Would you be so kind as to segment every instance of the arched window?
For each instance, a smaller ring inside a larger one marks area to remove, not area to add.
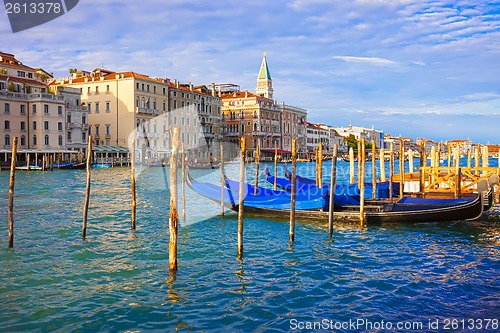
[[[10,139],[10,135],[6,134],[8,135],[5,135],[5,146],[10,146],[11,144]]]
[[[37,136],[35,135],[33,135],[32,142],[33,146],[36,146],[37,144]]]
[[[26,146],[26,139],[25,135],[22,135],[20,139],[21,146]]]
[[[49,135],[45,135],[44,142],[45,140],[45,146],[49,146],[50,144]]]
[[[59,146],[63,146],[63,139],[62,135],[59,135],[58,138],[58,144]]]

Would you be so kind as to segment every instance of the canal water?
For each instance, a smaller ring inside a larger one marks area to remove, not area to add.
[[[318,331],[355,332],[444,331],[447,324],[458,331],[478,330],[480,324],[489,331],[499,331],[500,313],[500,216],[495,210],[488,218],[472,222],[436,223],[359,227],[355,224],[336,224],[332,238],[327,237],[327,228],[324,224],[297,222],[294,244],[288,242],[289,224],[283,221],[247,217],[244,228],[244,254],[242,260],[237,260],[237,215],[228,211],[225,218],[218,217],[220,206],[187,190],[187,222],[181,221],[178,247],[179,269],[175,277],[168,273],[168,168],[143,169],[137,177],[137,230],[130,229],[130,168],[92,169],[92,189],[86,240],[81,237],[82,215],[86,176],[84,170],[59,170],[51,172],[16,172],[14,249],[8,249],[7,234],[8,171],[0,171],[0,320],[2,332],[197,332],[253,332]],[[194,175],[208,181],[218,182],[219,172],[193,170]],[[347,181],[348,164],[339,161],[339,182]],[[302,175],[313,175],[314,165],[303,163],[298,167]],[[239,165],[226,165],[228,177],[237,179]],[[248,168],[248,180],[252,181],[253,170]],[[329,166],[326,162],[324,175],[327,179]]]

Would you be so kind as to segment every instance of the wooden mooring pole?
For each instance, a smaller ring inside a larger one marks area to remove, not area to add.
[[[394,170],[394,143],[392,140],[390,143],[390,162],[389,169],[390,167],[389,174],[389,197],[391,203],[393,200],[393,190]]]
[[[258,187],[259,181],[259,176],[260,158],[260,148],[258,144],[255,149],[255,163],[256,167],[255,178],[254,189],[254,193],[256,196]]]
[[[275,149],[274,164],[274,178],[273,189],[276,190],[277,188],[277,172],[278,154],[278,147],[279,146],[275,145]]]
[[[131,194],[132,198],[131,207],[131,226],[132,230],[136,230],[136,194],[135,173],[135,139],[132,139],[131,158]]]
[[[381,182],[385,182],[386,181],[385,162],[385,152],[384,148],[381,147],[379,155],[380,174],[380,178]]]
[[[334,208],[334,197],[336,185],[336,169],[338,149],[338,145],[334,143],[333,150],[332,159],[330,188],[329,199],[329,214],[328,218],[329,220],[328,225],[328,229],[329,237],[332,237],[333,233]]]
[[[244,190],[245,168],[246,142],[246,139],[243,135],[240,140],[240,171],[239,190],[238,201],[239,199],[238,212],[238,232],[237,237],[238,255],[238,259],[241,259],[243,254],[243,231],[244,223],[243,219],[244,207]]]
[[[83,220],[82,231],[82,238],[86,238],[87,226],[88,209],[90,200],[91,178],[91,172],[92,150],[92,138],[89,134],[88,139],[87,157],[86,166],[86,194],[84,204]]]
[[[14,199],[15,177],[15,171],[16,163],[17,147],[18,139],[17,137],[13,137],[12,151],[10,173],[9,189],[8,210],[8,221],[9,225],[8,238],[8,247],[13,249],[14,243],[14,216],[13,212],[14,208]]]
[[[170,161],[170,184],[169,182],[170,197],[169,230],[170,237],[169,246],[169,267],[171,272],[176,272],[178,268],[177,251],[178,223],[179,220],[177,208],[178,197],[177,188],[177,169],[179,145],[180,129],[177,127],[173,128],[172,145],[172,153]]]
[[[296,141],[294,138],[292,141],[292,150],[291,154],[292,162],[291,188],[291,192],[290,213],[290,225],[289,238],[290,242],[294,242],[295,230],[295,215],[296,193]]]
[[[318,170],[317,168],[318,174],[318,187],[322,188],[323,184],[322,180],[323,176],[322,170],[323,162],[323,146],[321,142],[320,142],[318,146],[318,160],[319,158],[318,165]]]
[[[360,151],[358,155],[359,167],[360,168],[359,173],[358,185],[360,189],[360,226],[363,227],[365,223],[365,171],[366,165],[365,142],[365,138],[361,138]]]
[[[375,199],[376,197],[376,186],[377,182],[376,167],[376,145],[374,140],[371,141],[372,151],[372,160],[371,158],[372,166],[372,199]]]
[[[220,145],[220,173],[221,193],[221,202],[220,204],[221,216],[224,217],[225,211],[225,205],[224,207],[225,199],[225,191],[226,185],[225,187],[224,167],[224,150],[222,142]]]
[[[405,161],[403,140],[401,138],[399,141],[399,167],[400,181],[400,185],[399,198],[403,198],[405,180],[403,179],[405,178],[404,171],[404,165]]]
[[[354,152],[352,147],[350,147],[349,150],[349,167],[350,173],[349,171],[350,177],[350,184],[354,184],[355,183],[354,168]]]
[[[185,185],[186,181],[185,166],[185,159],[186,155],[185,154],[184,143],[182,143],[181,150],[181,156],[182,160],[181,163],[181,199],[182,215],[182,219],[183,223],[186,223],[186,206]]]

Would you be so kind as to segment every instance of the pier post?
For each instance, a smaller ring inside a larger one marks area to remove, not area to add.
[[[86,194],[84,204],[83,220],[82,231],[82,238],[86,239],[87,224],[88,210],[90,198],[91,180],[91,169],[90,167],[92,159],[92,138],[89,134],[88,139],[87,157],[86,166]]]
[[[420,159],[419,164],[420,168],[419,181],[420,193],[421,191],[422,196],[425,196],[425,172],[424,170],[426,158],[425,149],[425,144],[424,142],[420,142]]]
[[[372,199],[375,199],[376,197],[376,186],[377,182],[376,167],[376,145],[374,140],[371,140],[372,150],[372,160],[371,158],[372,164]]]
[[[224,217],[225,212],[225,208],[224,204],[225,200],[225,191],[226,185],[225,187],[224,168],[224,150],[222,142],[220,145],[220,171],[221,199],[220,208],[221,212],[221,216]]]
[[[354,168],[354,152],[352,147],[350,147],[349,150],[349,161],[350,179],[350,184],[354,184],[355,183]]]
[[[357,172],[357,176],[358,188],[359,186],[360,181],[361,165],[361,159],[360,157],[362,148],[361,147],[361,139],[357,141],[357,164],[358,168]]]
[[[273,189],[276,190],[277,188],[277,172],[278,154],[278,149],[277,145],[275,145],[275,149],[274,164],[274,178]]]
[[[409,173],[412,174],[413,174],[414,170],[413,152],[413,151],[411,148],[408,152],[409,162]]]
[[[437,161],[436,166],[438,166],[439,167],[441,163],[441,142],[439,142],[437,148]]]
[[[403,198],[405,179],[404,166],[405,160],[404,151],[404,147],[402,138],[400,138],[399,143],[400,147],[399,148],[399,163],[400,183],[400,187],[399,198]]]
[[[381,182],[385,182],[386,181],[385,162],[385,150],[382,146],[380,149],[379,157],[380,173],[380,178]]]
[[[8,247],[13,249],[14,243],[14,217],[13,213],[14,207],[14,200],[15,178],[15,173],[16,161],[17,149],[18,137],[13,137],[12,148],[11,164],[10,171],[9,192],[8,207],[8,222],[9,226],[8,237]]]
[[[292,164],[291,187],[291,192],[290,213],[290,222],[289,241],[294,243],[295,229],[295,215],[296,193],[296,141],[294,138],[292,141],[292,151],[291,156],[292,160]]]
[[[27,171],[30,171],[30,154],[28,154],[30,153],[26,154],[27,160],[26,164],[27,168]]]
[[[393,190],[394,170],[394,141],[391,141],[390,144],[390,163],[389,168],[390,166],[389,177],[389,196],[390,202],[393,202]]]
[[[256,167],[255,178],[254,189],[254,193],[256,196],[258,187],[259,181],[259,175],[260,157],[260,146],[258,145],[256,146],[255,155],[255,161]]]
[[[330,188],[329,199],[329,214],[328,216],[329,220],[328,229],[329,237],[332,237],[333,231],[334,206],[334,197],[336,185],[336,169],[338,149],[338,145],[334,143],[333,150],[332,159]]]
[[[186,179],[185,168],[185,159],[186,155],[185,154],[184,143],[182,143],[181,150],[181,159],[182,157],[181,164],[181,197],[182,215],[182,219],[183,223],[186,223],[186,207],[185,186]]]
[[[315,174],[316,186],[319,186],[319,173],[318,169],[319,159],[319,146],[316,146],[315,149]]]
[[[359,174],[358,185],[360,189],[360,226],[363,227],[365,223],[365,169],[366,167],[365,140],[363,137],[361,140],[360,153],[358,156],[359,165],[360,169]]]
[[[132,198],[131,207],[131,226],[132,230],[136,230],[136,194],[135,173],[135,139],[136,138],[132,139],[131,160],[131,194]]]
[[[170,236],[169,247],[169,267],[171,272],[176,272],[178,268],[177,251],[178,223],[179,218],[177,208],[178,197],[177,188],[177,168],[178,158],[180,129],[176,127],[173,128],[172,145],[172,153],[170,161],[170,182],[169,186],[170,192],[170,202],[169,225],[169,232]]]
[[[245,168],[246,142],[246,139],[243,135],[240,140],[240,171],[239,190],[238,201],[239,199],[238,210],[238,233],[237,237],[238,255],[238,259],[241,259],[243,254],[243,232],[244,222],[243,218],[244,208],[244,190]]]
[[[320,142],[318,146],[318,167],[317,172],[318,170],[318,187],[320,187],[321,189],[323,182],[322,184],[323,173],[322,175],[323,156],[323,151],[322,142]]]

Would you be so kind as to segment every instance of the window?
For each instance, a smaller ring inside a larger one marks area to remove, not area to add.
[[[82,124],[86,124],[86,118],[83,114],[82,117]]]
[[[48,121],[44,121],[44,130],[49,130],[49,122]]]
[[[37,145],[37,136],[35,135],[33,135],[32,141],[32,145],[35,146]]]
[[[6,120],[4,124],[4,129],[6,130],[10,130],[10,121]]]
[[[89,114],[91,112],[92,104],[93,103],[88,102],[88,108]]]
[[[11,142],[10,144],[10,137],[9,135],[5,135],[5,146],[10,146]]]
[[[87,92],[88,95],[92,94],[91,93],[91,89],[92,88],[88,87]]]
[[[105,109],[108,114],[110,111],[110,102],[106,102]]]
[[[22,147],[26,146],[26,138],[23,134],[20,139],[20,143]]]
[[[95,113],[99,113],[99,102],[96,102],[95,105]]]
[[[82,143],[85,143],[86,141],[86,135],[83,131],[82,136]]]
[[[63,137],[64,136],[60,135],[58,137],[58,144],[59,146],[63,146]]]
[[[136,90],[139,90],[139,83],[136,83]]]
[[[21,115],[25,115],[26,113],[26,105],[22,104],[20,106],[20,113]]]
[[[36,114],[37,110],[36,105],[32,105],[32,114]]]
[[[106,91],[108,94],[110,90],[110,86],[108,85],[106,85]]]
[[[99,86],[96,86],[95,89],[95,93],[96,95],[99,94]]]
[[[95,128],[95,136],[99,136],[99,125],[96,125]]]
[[[23,132],[27,131],[26,130],[26,122],[22,121],[21,121],[20,125],[22,133]]]
[[[44,104],[44,114],[49,114],[49,105],[48,104]]]
[[[58,106],[58,115],[62,115],[63,114],[62,110],[62,106]]]
[[[71,142],[72,137],[72,133],[71,132],[67,132],[67,138],[68,142]]]
[[[67,117],[67,123],[71,123],[71,114],[68,114]]]
[[[62,122],[58,122],[58,131],[62,131],[63,129],[63,123]]]
[[[166,93],[166,89],[164,86],[163,91],[163,95],[167,94]]]
[[[106,136],[110,136],[110,125],[105,125],[106,135]]]
[[[5,113],[10,113],[10,105],[9,103],[5,103],[4,110]]]
[[[36,121],[33,121],[32,128],[34,130],[38,129],[37,128],[37,124]]]
[[[25,77],[26,73],[23,71],[18,71],[17,74],[18,72],[18,77]]]
[[[45,146],[49,146],[50,144],[49,135],[45,135],[45,139],[44,137],[45,141]]]

